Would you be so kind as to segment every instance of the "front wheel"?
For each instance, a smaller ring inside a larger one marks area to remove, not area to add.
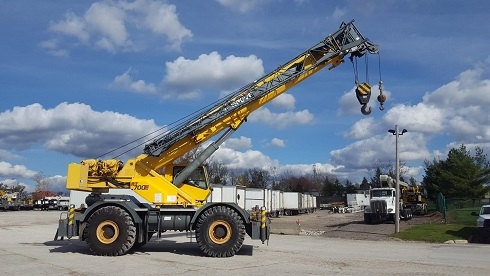
[[[86,241],[91,251],[100,256],[117,256],[125,254],[132,248],[135,243],[136,237],[136,228],[133,220],[127,212],[121,208],[114,206],[107,206],[99,209],[92,214],[89,218],[85,229],[87,239]]]
[[[195,227],[196,240],[200,248],[207,256],[214,257],[230,257],[235,255],[241,248],[244,240],[245,232],[245,227],[241,217],[237,213],[236,211],[226,206],[214,206],[200,214]]]

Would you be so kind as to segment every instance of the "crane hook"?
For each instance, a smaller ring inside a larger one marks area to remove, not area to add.
[[[384,103],[386,100],[386,96],[383,94],[381,94],[377,96],[377,99],[380,104],[380,105],[379,109],[382,110],[386,109],[384,107]]]
[[[367,115],[371,114],[372,110],[371,106],[370,108],[369,106],[367,111],[366,109],[367,107],[367,104],[363,104],[361,108],[361,112],[362,114]]]
[[[382,87],[382,83],[383,83],[380,79],[379,86],[379,90],[380,94],[377,97],[378,102],[380,103],[380,107],[379,108],[380,110],[384,110],[385,109],[384,106],[384,102],[385,102],[387,98],[386,95],[383,94]]]

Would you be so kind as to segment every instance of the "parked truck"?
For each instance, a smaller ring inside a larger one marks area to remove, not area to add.
[[[422,215],[427,214],[427,193],[425,189],[421,186],[404,186],[401,190],[402,197],[405,208],[410,208],[413,214]]]
[[[476,225],[475,240],[480,243],[490,243],[490,205],[483,205],[478,213],[474,212],[470,213],[473,215],[478,217],[476,223]]]
[[[364,222],[368,224],[377,222],[388,221],[395,221],[396,205],[398,204],[400,219],[409,220],[412,218],[412,212],[411,208],[404,205],[402,200],[396,198],[396,189],[394,186],[394,180],[387,175],[380,175],[380,187],[376,188],[371,188],[369,192],[370,201],[369,205],[364,208]],[[400,187],[408,187],[406,183],[400,181],[399,183]]]
[[[283,93],[324,68],[332,69],[342,64],[347,56],[353,60],[362,57],[368,53],[378,53],[378,47],[363,36],[352,22],[340,24],[339,29],[269,73],[210,105],[181,120],[169,129],[162,129],[157,138],[144,146],[143,153],[124,162],[117,159],[88,159],[68,165],[66,188],[70,190],[86,191],[91,193],[85,200],[87,208],[84,212],[60,220],[55,238],[76,236],[85,241],[93,254],[107,256],[119,256],[143,245],[154,235],[160,238],[166,231],[188,231],[195,235],[198,246],[206,256],[227,257],[235,255],[241,248],[246,235],[264,242],[269,239],[270,227],[266,218],[266,210],[261,210],[261,217],[257,219],[235,203],[206,202],[211,190],[204,163],[218,148],[229,137],[245,122],[250,114]],[[356,97],[361,106],[361,112],[366,115],[371,114],[371,107],[367,106],[371,93],[370,83],[362,82],[356,89]],[[189,163],[179,165],[176,160],[218,134],[221,135]],[[131,195],[108,194],[110,188],[132,190],[143,198],[144,202]],[[379,101],[382,109],[386,97],[380,89]]]

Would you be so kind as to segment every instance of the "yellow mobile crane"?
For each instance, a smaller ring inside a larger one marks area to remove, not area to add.
[[[266,210],[261,211],[262,215],[258,220],[234,203],[204,203],[211,191],[203,163],[246,119],[252,112],[328,65],[331,69],[343,63],[347,54],[350,58],[361,57],[368,53],[378,53],[378,47],[362,35],[352,21],[340,25],[339,29],[299,55],[256,81],[247,85],[200,112],[162,135],[144,147],[144,153],[123,163],[118,160],[84,160],[79,163],[69,163],[66,186],[68,190],[86,191],[91,193],[86,199],[87,208],[82,214],[74,215],[71,207],[66,219],[60,219],[55,239],[77,236],[86,241],[91,251],[97,255],[112,256],[122,255],[135,248],[144,244],[155,234],[161,237],[161,233],[169,230],[180,231],[194,231],[197,243],[205,255],[215,257],[232,257],[242,246],[246,232],[252,239],[259,239],[264,243],[269,237],[269,224],[265,217]],[[224,133],[190,163],[185,165],[174,165],[175,160],[221,132]],[[370,85],[362,82],[355,91],[363,114],[368,115],[372,108],[366,109],[371,93]],[[131,189],[148,202],[139,202],[134,196],[106,194],[109,189]],[[386,98],[380,89],[378,100],[381,104],[381,109]]]

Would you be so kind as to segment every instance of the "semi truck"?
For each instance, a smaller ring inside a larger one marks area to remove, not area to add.
[[[396,205],[398,204],[400,219],[409,220],[412,218],[412,211],[410,207],[403,204],[403,200],[396,198],[396,189],[394,186],[395,181],[387,175],[380,175],[380,186],[377,188],[371,188],[369,192],[369,205],[364,208],[364,222],[368,224],[386,221],[395,221]],[[399,181],[399,186],[405,188],[409,186],[406,183]]]
[[[250,114],[283,93],[324,68],[332,69],[342,64],[346,56],[353,60],[369,54],[378,54],[378,46],[362,35],[352,21],[342,23],[336,31],[269,73],[219,100],[187,116],[169,129],[163,129],[162,133],[144,146],[143,153],[124,162],[115,158],[102,160],[98,158],[88,159],[68,165],[66,189],[90,192],[85,201],[87,208],[81,213],[68,212],[66,218],[60,219],[55,239],[76,236],[87,243],[89,249],[96,255],[109,256],[119,256],[144,245],[153,236],[160,238],[166,231],[187,231],[194,234],[198,245],[204,255],[212,257],[231,257],[241,249],[246,233],[251,239],[265,242],[269,237],[270,229],[265,208],[261,208],[261,215],[258,219],[233,202],[205,202],[211,192],[205,162],[218,148],[229,137],[245,122]],[[357,85],[356,96],[363,114],[369,115],[372,108],[367,106],[371,95],[370,83],[364,82]],[[207,146],[190,163],[176,164],[178,159],[215,136],[219,137]],[[144,202],[131,195],[110,194],[108,189],[124,189],[133,191],[143,198]],[[386,98],[380,86],[380,94],[377,98],[382,108]]]

